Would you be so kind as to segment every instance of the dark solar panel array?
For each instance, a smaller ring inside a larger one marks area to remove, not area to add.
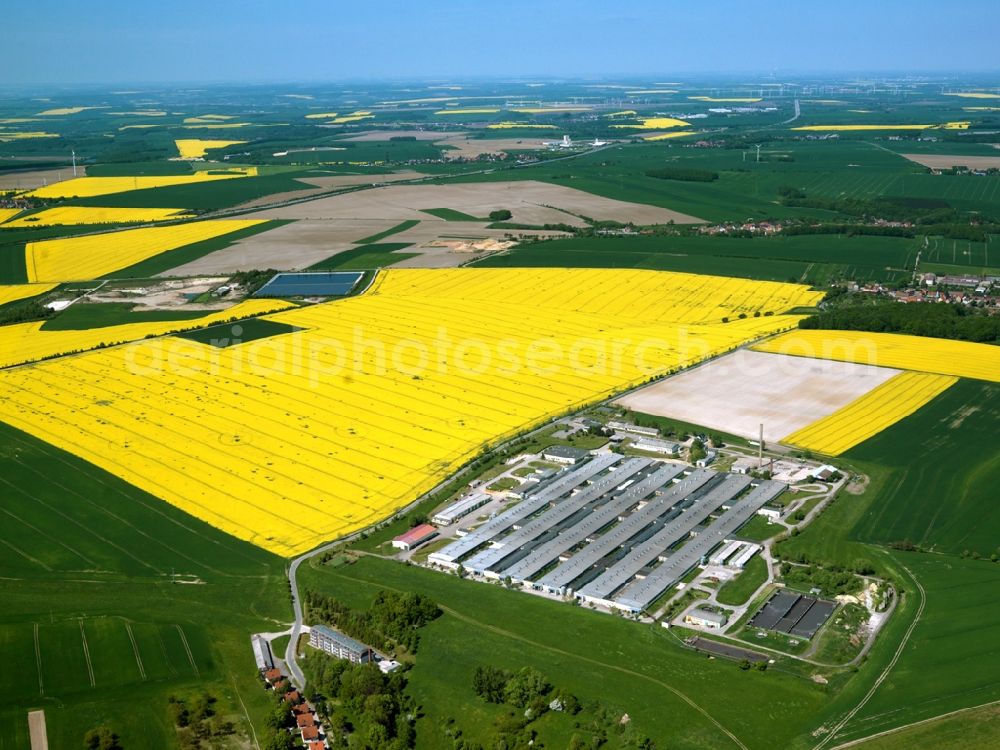
[[[363,274],[359,272],[327,272],[323,273],[278,273],[252,296],[258,297],[322,296],[343,296],[349,294]]]

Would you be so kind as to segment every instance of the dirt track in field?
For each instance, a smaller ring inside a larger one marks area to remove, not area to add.
[[[962,166],[972,169],[979,169],[1000,168],[1000,156],[964,155],[899,154],[900,156],[932,169],[948,169],[954,166]]]
[[[30,746],[31,750],[48,750],[49,745],[48,742],[45,715],[43,710],[37,710],[28,712],[28,719],[30,739]]]
[[[619,399],[616,403],[641,412],[677,419],[755,440],[763,422],[765,441],[774,442],[850,403],[897,374],[898,370],[848,363],[739,350],[676,376],[649,386]]]

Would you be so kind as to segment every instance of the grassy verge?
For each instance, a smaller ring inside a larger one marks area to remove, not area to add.
[[[744,605],[750,597],[767,579],[767,565],[759,553],[753,557],[738,576],[722,585],[717,594],[718,603],[732,605]]]

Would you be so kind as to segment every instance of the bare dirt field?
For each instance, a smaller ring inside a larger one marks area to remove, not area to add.
[[[422,257],[405,260],[407,267],[436,267],[457,265],[468,260],[468,249],[461,245],[442,249],[441,240],[504,240],[512,231],[488,228],[486,221],[445,221],[420,209],[450,208],[474,217],[484,217],[494,210],[507,207],[512,213],[512,222],[537,225],[550,224],[586,225],[580,215],[598,219],[612,219],[646,224],[667,222],[690,223],[700,220],[659,207],[614,200],[567,187],[535,181],[432,185],[394,185],[323,197],[291,205],[263,209],[247,214],[243,218],[294,220],[290,224],[237,241],[233,245],[176,268],[163,275],[221,274],[256,268],[303,269],[337,253],[350,249],[360,240],[391,228],[405,220],[419,220],[416,226],[386,238],[384,242],[413,244],[406,252],[420,252]],[[523,236],[560,236],[560,232],[516,230],[512,233]],[[333,186],[332,180],[353,179],[344,175],[315,178]],[[420,176],[414,172],[378,177],[404,179]]]
[[[395,173],[380,175],[360,174],[356,175],[340,174],[325,176],[320,175],[306,178],[297,178],[296,181],[313,187],[295,191],[271,194],[239,205],[238,208],[246,209],[271,205],[287,200],[301,199],[324,193],[337,188],[393,182],[418,178],[425,176],[421,173],[407,170]]]
[[[413,137],[420,141],[433,141],[435,145],[453,147],[444,152],[445,158],[456,158],[461,157],[473,159],[482,154],[492,154],[511,151],[544,149],[543,140],[558,139],[550,133],[544,137],[520,138],[473,139],[467,131],[453,132],[411,130],[398,130],[396,131],[370,131],[341,140],[354,141],[386,141],[393,137]]]
[[[534,150],[545,149],[541,138],[514,138],[472,139],[463,134],[456,134],[440,140],[435,141],[435,145],[452,147],[444,152],[445,159],[453,159],[461,157],[473,159],[482,154],[494,154],[502,152]]]
[[[740,350],[668,379],[654,384],[619,399],[616,403],[637,411],[672,418],[751,439],[757,439],[760,423],[764,424],[765,441],[774,442],[846,405],[897,374],[898,370],[843,362],[823,361],[744,350]]]
[[[126,286],[119,288],[112,284],[90,295],[77,304],[116,302],[129,302],[135,304],[137,310],[148,309],[169,310],[181,308],[187,311],[213,311],[227,309],[240,299],[241,295],[235,292],[224,297],[213,298],[208,302],[190,302],[192,298],[214,289],[227,281],[227,274],[216,277],[206,277],[169,280],[143,287]]]
[[[38,170],[0,174],[0,190],[21,189],[27,190],[73,178],[72,168],[68,166],[60,169]],[[83,175],[83,170],[79,169],[79,175]]]
[[[182,276],[204,274],[229,274],[237,271],[259,268],[274,268],[278,270],[301,270],[336,254],[357,247],[356,242],[398,224],[398,220],[371,219],[302,220],[242,239],[230,246],[166,272],[165,276]],[[461,222],[448,222],[423,214],[423,220],[414,227],[386,238],[386,243],[412,243],[404,252],[421,254],[403,261],[400,267],[452,267],[471,259],[468,252],[439,245],[443,238],[459,238],[459,243],[485,239],[501,240],[508,234],[507,230],[487,229],[485,223]],[[515,234],[529,236],[561,236],[561,232],[540,232],[518,230]]]
[[[919,154],[899,154],[903,157],[932,169],[948,169],[954,166],[964,166],[970,169],[979,169],[1000,168],[1000,156],[939,155]]]
[[[437,185],[399,185],[322,198],[290,206],[264,210],[244,217],[267,219],[308,219],[375,218],[401,220],[429,218],[421,209],[448,208],[479,217],[497,209],[509,209],[513,215],[512,222],[528,224],[563,223],[580,223],[579,214],[599,220],[631,221],[640,224],[668,223],[700,223],[700,219],[659,207],[607,198],[564,186],[527,180],[511,182],[492,182]]]

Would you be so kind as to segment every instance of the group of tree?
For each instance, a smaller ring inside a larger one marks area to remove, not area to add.
[[[106,726],[99,726],[88,731],[84,737],[84,747],[88,750],[123,750],[119,736]]]
[[[247,295],[251,295],[265,285],[278,271],[274,269],[239,271],[229,278],[229,283],[238,285],[245,290]]]
[[[711,182],[719,179],[719,174],[713,171],[693,168],[675,167],[663,167],[645,171],[646,176],[658,179],[697,182]]]
[[[234,723],[217,715],[215,709],[216,697],[206,692],[202,692],[192,696],[183,698],[173,695],[168,696],[168,713],[177,729],[178,744],[181,750],[196,750],[213,744],[213,740],[228,737],[236,733]]]
[[[441,610],[436,604],[420,594],[411,592],[398,592],[382,590],[378,592],[369,608],[364,611],[354,610],[335,598],[312,591],[306,591],[305,602],[308,615],[311,620],[330,625],[352,637],[378,649],[389,650],[401,647],[414,654],[419,644],[419,629],[441,615]]]
[[[313,702],[325,720],[331,745],[336,748],[344,741],[348,746],[376,750],[406,750],[415,746],[416,734],[413,722],[416,712],[409,697],[405,693],[406,682],[405,671],[399,670],[384,675],[374,663],[358,664],[334,658],[320,652],[309,653],[302,663]]]
[[[0,307],[0,325],[4,325],[45,320],[55,314],[53,310],[44,306],[39,300],[32,300],[24,302],[8,304]]]
[[[822,313],[799,320],[799,328],[895,333],[987,343],[1000,344],[1000,316],[991,316],[978,308],[955,304],[931,303],[900,304],[894,301],[865,299],[857,302],[852,298],[840,297],[840,302],[833,305],[828,297]]]
[[[944,199],[882,196],[870,199],[853,198],[849,197],[825,198],[808,197],[801,191],[796,191],[782,198],[781,202],[784,206],[827,210],[869,221],[878,220],[908,222],[919,226],[922,233],[934,234],[950,230],[954,226],[963,226],[976,236],[968,239],[985,239],[985,231],[972,231],[993,224],[996,218],[978,214],[974,221],[966,214],[953,208]]]

